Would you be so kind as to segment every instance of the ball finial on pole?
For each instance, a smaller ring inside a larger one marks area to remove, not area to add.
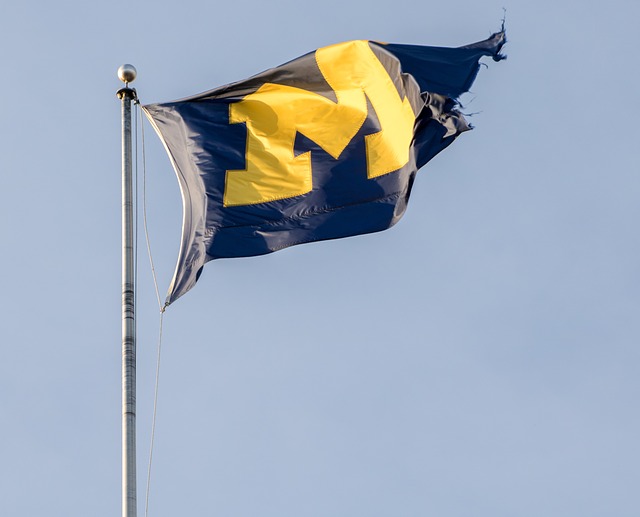
[[[135,80],[137,74],[137,70],[133,65],[129,64],[124,64],[119,67],[118,71],[118,75],[119,79],[127,85]]]

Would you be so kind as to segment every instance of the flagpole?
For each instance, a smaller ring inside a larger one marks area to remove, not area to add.
[[[136,517],[137,510],[136,463],[136,344],[135,299],[134,240],[134,209],[132,167],[131,102],[136,99],[136,91],[128,86],[136,77],[136,69],[132,65],[124,64],[118,70],[118,77],[126,86],[117,91],[117,96],[122,102],[122,517]]]

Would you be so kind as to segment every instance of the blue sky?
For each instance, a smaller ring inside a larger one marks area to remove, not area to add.
[[[143,103],[173,100],[247,77],[324,45],[357,38],[454,47],[483,39],[498,29],[506,6],[509,60],[482,68],[471,93],[463,99],[474,127],[419,172],[405,218],[388,232],[291,248],[265,257],[210,262],[197,286],[166,311],[150,515],[301,516],[307,517],[636,516],[639,507],[640,353],[639,133],[633,112],[639,77],[635,39],[640,3],[619,0],[598,6],[576,1],[338,2],[249,2],[223,5],[196,0],[87,3],[74,1],[13,3],[4,7],[0,33],[4,59],[0,152],[0,225],[4,244],[0,384],[0,514],[5,515],[117,515],[120,510],[120,112],[116,69],[126,61],[138,67],[136,87]],[[162,292],[168,286],[178,251],[181,217],[179,188],[160,142],[147,124],[145,128],[150,237]],[[158,328],[157,304],[145,253],[141,245],[138,302],[138,423],[140,516],[143,511]]]

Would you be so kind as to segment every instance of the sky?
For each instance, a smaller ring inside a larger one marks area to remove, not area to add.
[[[125,62],[137,66],[135,86],[143,104],[173,100],[239,80],[328,44],[355,39],[456,47],[484,39],[498,30],[506,7],[507,60],[482,68],[471,92],[462,99],[474,128],[419,171],[406,215],[393,229],[376,234],[293,247],[264,257],[209,262],[197,286],[166,310],[164,321],[156,428],[148,516],[303,517],[556,517],[637,516],[640,506],[640,350],[639,129],[633,115],[639,79],[636,37],[640,3],[627,0],[597,4],[580,1],[341,1],[207,2],[43,0],[7,3],[0,21],[4,79],[0,84],[0,221],[3,279],[0,376],[0,515],[118,516],[121,506],[120,109],[116,69]],[[149,238],[163,299],[178,253],[182,209],[179,188],[163,147],[148,124],[138,127],[144,131]],[[138,513],[143,516],[160,318],[144,242],[140,239],[138,297]]]

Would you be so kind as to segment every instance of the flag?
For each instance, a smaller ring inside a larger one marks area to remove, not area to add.
[[[457,98],[471,87],[479,68],[480,57],[489,56],[497,61],[505,57],[499,53],[505,41],[504,30],[479,43],[457,48],[447,48],[383,43],[359,40],[324,47],[253,77],[177,101],[142,106],[165,146],[178,177],[183,199],[183,227],[179,257],[166,302],[170,304],[194,286],[205,263],[213,259],[255,256],[270,253],[293,245],[380,231],[391,227],[404,215],[416,171],[470,127],[458,109]]]

